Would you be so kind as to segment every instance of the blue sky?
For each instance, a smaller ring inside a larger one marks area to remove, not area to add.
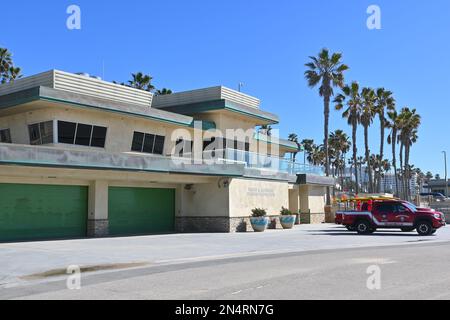
[[[358,80],[362,86],[385,87],[394,92],[399,106],[415,107],[423,117],[419,143],[413,149],[412,162],[421,169],[443,174],[442,150],[450,150],[450,143],[447,137],[450,111],[447,96],[450,86],[450,40],[450,4],[449,0],[415,1],[356,0],[276,1],[257,0],[101,1],[74,0],[70,1],[31,1],[18,0],[9,2],[0,31],[0,45],[9,48],[14,54],[15,61],[27,75],[55,68],[71,72],[82,71],[102,76],[107,80],[126,81],[131,72],[141,71],[153,75],[155,85],[179,91],[220,84],[236,89],[239,82],[245,83],[244,92],[259,97],[262,101],[262,108],[280,115],[281,121],[280,131],[283,137],[294,131],[302,138],[322,139],[322,102],[316,91],[308,88],[303,76],[308,56],[316,54],[323,46],[344,53],[344,62],[352,68],[345,77],[348,82]],[[80,5],[82,14],[82,30],[70,32],[66,27],[66,8],[72,4]],[[370,30],[366,27],[367,7],[372,4],[380,6],[382,13],[382,30]],[[339,113],[332,112],[331,129],[341,128],[351,132]],[[376,123],[371,132],[372,152],[378,152],[378,127]],[[361,137],[359,146],[361,153],[363,146]]]

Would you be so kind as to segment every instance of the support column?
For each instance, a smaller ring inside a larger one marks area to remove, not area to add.
[[[89,202],[88,207],[89,211],[88,218],[88,237],[103,237],[109,235],[108,204],[108,191],[109,187],[107,181],[93,181],[89,187]]]

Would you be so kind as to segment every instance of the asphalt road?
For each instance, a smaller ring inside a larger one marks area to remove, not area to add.
[[[437,242],[435,243],[403,245],[387,247],[352,248],[271,254],[164,265],[150,266],[126,270],[82,275],[80,290],[67,290],[65,279],[4,289],[0,289],[0,299],[159,299],[186,299],[190,300],[217,299],[243,300],[250,299],[386,299],[450,299],[450,242]],[[368,288],[367,283],[369,276],[368,269],[379,274],[380,288]]]

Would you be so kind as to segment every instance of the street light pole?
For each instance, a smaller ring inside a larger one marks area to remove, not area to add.
[[[444,156],[445,168],[445,187],[446,192],[445,196],[448,197],[448,184],[447,167],[447,152],[445,151],[443,151]]]

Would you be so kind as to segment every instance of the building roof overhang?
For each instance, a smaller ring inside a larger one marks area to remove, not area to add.
[[[219,99],[221,100],[216,100],[200,102],[196,103],[179,105],[163,107],[159,109],[175,113],[187,115],[191,115],[208,112],[221,111],[225,110],[246,117],[251,118],[258,121],[256,122],[261,125],[268,124],[279,124],[279,118],[274,114],[254,108],[246,106],[236,103],[228,101],[224,99]]]
[[[0,111],[36,101],[44,101],[68,105],[75,107],[94,109],[136,117],[145,118],[151,120],[168,123],[181,126],[191,127],[193,124],[193,118],[186,115],[178,114],[159,109],[148,107],[142,113],[142,106],[138,106],[131,104],[127,104],[75,93],[40,86],[0,96]]]

